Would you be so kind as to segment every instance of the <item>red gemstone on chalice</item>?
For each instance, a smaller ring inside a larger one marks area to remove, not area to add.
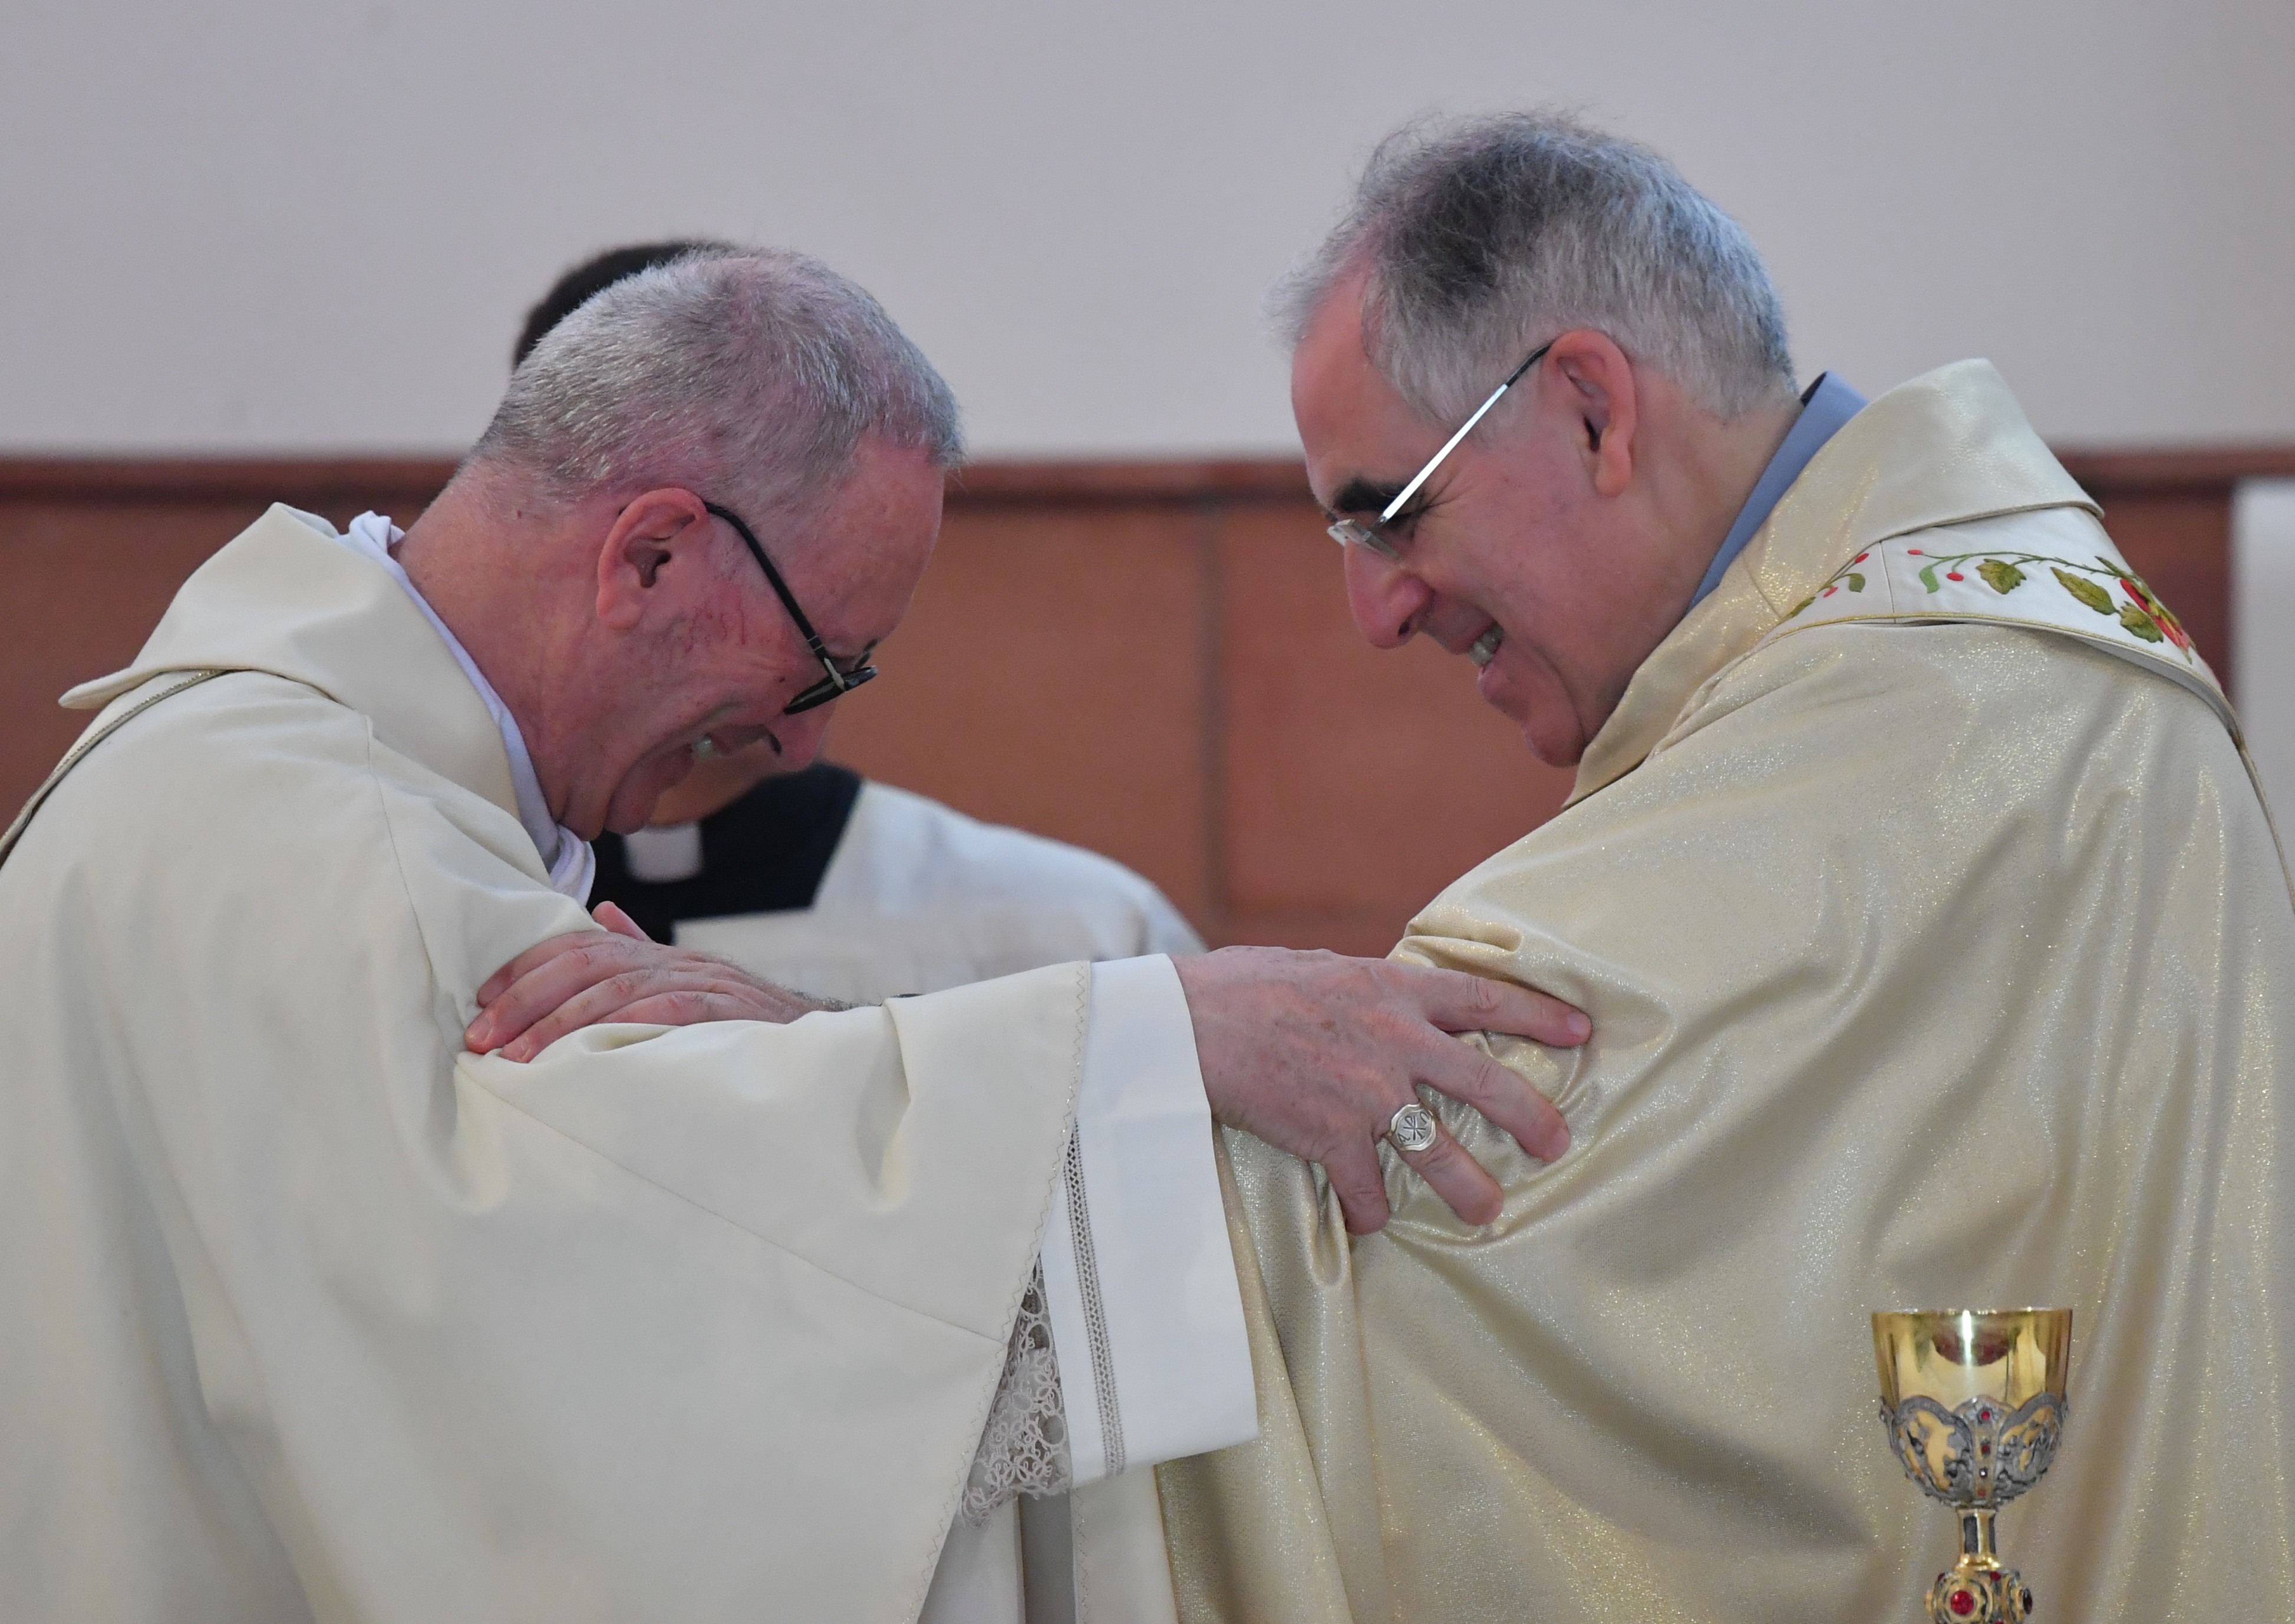
[[[1964,1588],[1954,1591],[1948,1599],[1948,1605],[1955,1613],[1966,1616],[1973,1612],[1976,1606],[1976,1599],[1971,1591]]]

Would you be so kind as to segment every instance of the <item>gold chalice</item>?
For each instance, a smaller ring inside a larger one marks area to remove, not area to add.
[[[2065,1415],[2072,1310],[2030,1310],[1875,1312],[1871,1318],[1882,1391],[1880,1414],[1893,1450],[1909,1477],[1926,1493],[1955,1508],[1960,1522],[1961,1555],[1954,1566],[1941,1573],[1928,1595],[1928,1615],[1934,1624],[2021,1624],[2032,1612],[2033,1597],[2015,1571],[2000,1564],[1994,1553],[1993,1520],[1997,1507],[2033,1487],[2053,1460]]]

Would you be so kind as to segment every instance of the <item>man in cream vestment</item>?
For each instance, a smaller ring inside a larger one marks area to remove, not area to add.
[[[1654,156],[1561,121],[1525,116],[1401,141],[1375,159],[1360,208],[1303,284],[1295,392],[1318,495],[1354,523],[1346,566],[1359,622],[1382,642],[1422,631],[1485,665],[1482,691],[1580,775],[1566,810],[1429,903],[1394,956],[1544,988],[1587,1008],[1597,1035],[1575,1054],[1499,1040],[1492,1049],[1561,1105],[1575,1138],[1568,1157],[1541,1167],[1446,1103],[1437,1114],[1504,1175],[1499,1220],[1464,1228],[1392,1165],[1394,1221],[1352,1245],[1313,1171],[1234,1135],[1225,1141],[1261,1392],[1257,1441],[1159,1471],[1182,1620],[1912,1620],[1956,1546],[1953,1518],[1905,1480],[1877,1421],[1870,1310],[2046,1304],[2075,1311],[2068,1424],[2052,1471],[2001,1517],[2001,1544],[2052,1620],[2295,1617],[2295,1157],[2287,1062],[2295,1013],[2295,907],[2229,706],[2180,627],[2116,554],[2094,505],[2049,454],[1989,364],[1952,364],[1853,410],[1764,494],[1818,398],[1727,391],[1732,354],[1790,378],[1765,276],[1734,228]],[[1389,505],[1491,384],[1548,340],[1544,358],[1396,512]],[[1482,344],[1472,387],[1443,391],[1445,331]],[[1607,618],[1550,614],[1591,574]],[[1768,420],[1748,456],[1730,436]]]
[[[0,1618],[19,1620],[356,1621],[1017,1618],[1012,1495],[1077,1486],[1145,1511],[1153,1601],[1169,1608],[1147,1466],[1253,1434],[1253,1377],[1213,1154],[1213,1111],[1323,1159],[1367,1225],[1384,1216],[1373,1142],[1422,1082],[1472,1097],[1551,1156],[1564,1141],[1543,1100],[1445,1032],[1486,1024],[1567,1041],[1583,1021],[1529,993],[1495,1005],[1468,975],[1263,951],[1061,966],[887,1006],[829,1013],[695,955],[600,932],[583,913],[590,835],[639,827],[704,740],[810,755],[829,708],[898,621],[928,552],[958,434],[947,388],[866,293],[801,256],[754,252],[669,266],[601,296],[543,342],[450,489],[404,534],[371,514],[346,532],[276,507],[192,576],[133,666],[71,695],[97,722],[0,847]],[[503,1011],[565,970],[618,1016],[551,1045]],[[1497,1189],[1448,1141],[1419,1161],[1473,1212],[1495,1211]]]

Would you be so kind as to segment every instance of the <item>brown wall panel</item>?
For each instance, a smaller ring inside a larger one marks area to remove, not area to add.
[[[882,652],[879,681],[841,703],[826,753],[874,777],[939,798],[971,814],[1097,848],[1148,875],[1202,927],[1216,920],[1205,755],[1207,552],[1203,521],[1184,506],[957,506],[953,508],[909,617]]]
[[[0,576],[14,584],[0,616],[0,706],[4,706],[5,750],[0,754],[0,804],[12,813],[89,721],[87,714],[59,709],[55,698],[68,687],[119,668],[130,661],[185,577],[261,509],[232,502],[140,503],[12,503],[0,509]]]
[[[90,720],[85,714],[62,711],[54,701],[69,686],[122,667],[133,658],[187,575],[277,500],[345,522],[371,506],[409,524],[445,481],[449,464],[392,461],[266,464],[115,464],[61,461],[0,465],[0,576],[13,585],[0,604],[0,808],[10,818]]]
[[[908,622],[883,652],[884,679],[845,704],[829,738],[831,756],[972,812],[1104,850],[1153,877],[1213,938],[1384,952],[1417,907],[1457,875],[1551,814],[1571,776],[1536,763],[1508,723],[1479,703],[1467,665],[1426,645],[1379,654],[1360,641],[1346,610],[1338,562],[1292,461],[991,465],[968,470],[951,491],[944,537]],[[129,659],[185,575],[275,499],[345,520],[369,506],[411,523],[452,470],[445,461],[374,459],[156,462],[0,459],[0,565],[13,590],[0,600],[0,813],[20,804],[83,724],[53,703],[62,689]],[[2103,503],[2112,535],[2229,677],[2229,495],[2239,478],[2295,473],[2295,447],[2067,455],[2066,464]]]
[[[1341,941],[1355,950],[1384,952],[1418,907],[1457,876],[1549,817],[1566,794],[1572,774],[1539,764],[1513,725],[1478,699],[1470,665],[1423,641],[1382,653],[1358,634],[1346,607],[1339,555],[1313,505],[1303,502],[1233,510],[1222,526],[1223,773],[1228,815],[1227,878],[1233,933],[1252,939]]]

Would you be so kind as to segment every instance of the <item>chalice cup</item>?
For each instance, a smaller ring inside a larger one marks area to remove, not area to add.
[[[2020,1624],[2033,1612],[2032,1592],[1996,1555],[1992,1524],[1998,1507],[2033,1487],[2053,1460],[2064,1420],[2072,1318],[2070,1310],[1876,1311],[1871,1318],[1882,1391],[1880,1412],[1892,1450],[1913,1482],[1954,1509],[1959,1520],[1961,1555],[1939,1578],[1928,1595],[1928,1617],[1937,1624]]]

